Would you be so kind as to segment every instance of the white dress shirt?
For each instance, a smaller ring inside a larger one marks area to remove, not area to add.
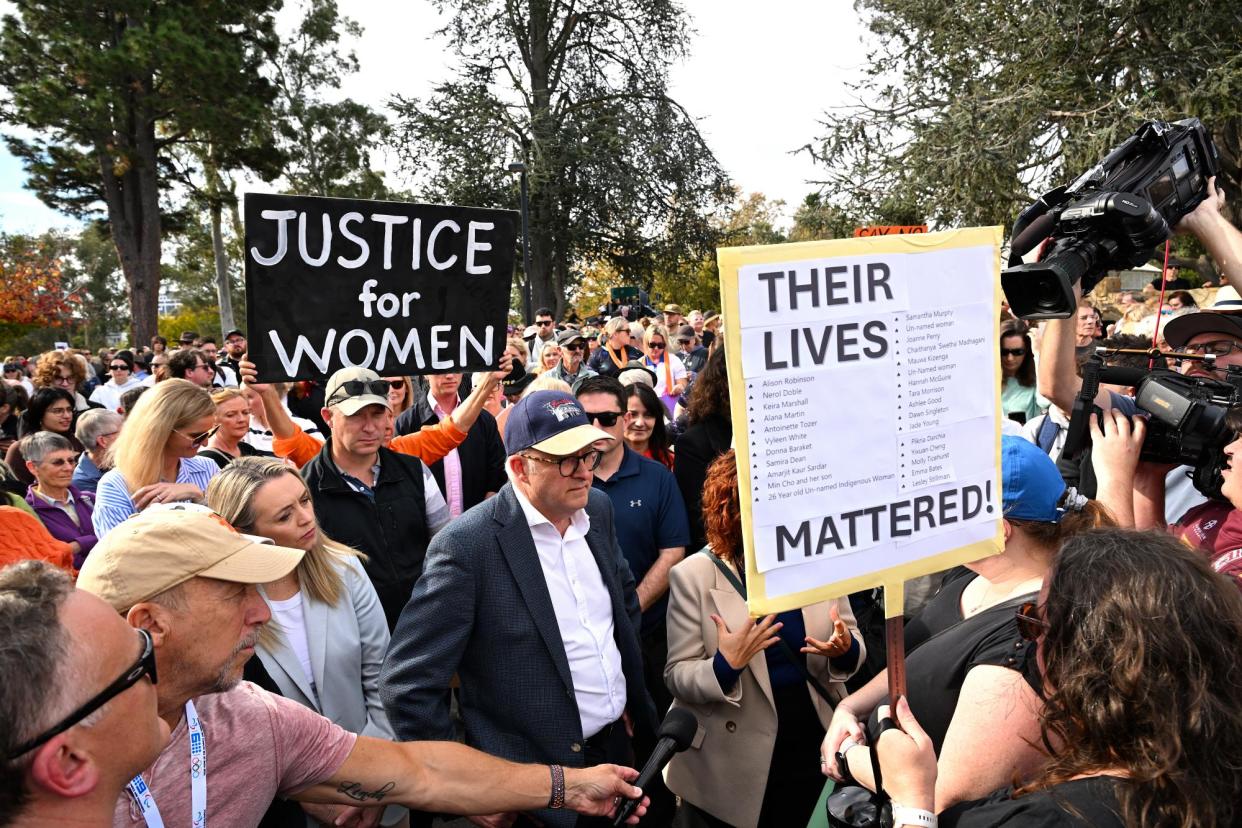
[[[535,508],[515,485],[513,490],[523,511],[533,539],[548,588],[568,661],[584,738],[589,738],[624,715],[627,697],[620,653],[615,641],[612,602],[595,559],[585,539],[591,523],[584,509],[576,511],[563,537],[546,517]]]

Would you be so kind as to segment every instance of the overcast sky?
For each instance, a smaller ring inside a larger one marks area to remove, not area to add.
[[[787,201],[787,216],[813,187],[806,182],[818,175],[807,155],[790,153],[819,135],[818,119],[825,109],[849,101],[847,83],[859,76],[864,57],[863,28],[849,0],[768,0],[758,3],[683,0],[696,29],[687,61],[671,69],[672,93],[699,121],[700,129],[723,166],[743,192],[758,192]],[[364,26],[364,35],[355,45],[362,70],[348,81],[344,93],[379,108],[393,92],[417,97],[451,72],[451,58],[433,34],[437,27],[437,15],[429,3],[364,0],[340,0],[341,10]],[[0,147],[0,232],[34,232],[72,222],[47,208],[23,187],[25,177],[18,162]],[[9,3],[0,2],[0,9],[9,11]]]

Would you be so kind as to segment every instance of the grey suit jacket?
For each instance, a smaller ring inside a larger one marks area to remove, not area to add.
[[[492,498],[472,508],[435,536],[428,550],[424,570],[395,629],[380,680],[380,693],[394,729],[400,739],[453,739],[449,710],[449,685],[455,672],[460,678],[459,698],[468,745],[509,760],[581,767],[583,735],[569,667],[550,596],[530,530],[510,483]],[[634,579],[616,541],[611,502],[603,492],[591,490],[586,510],[591,523],[586,539],[598,565],[613,606],[614,638],[620,652],[627,691],[627,709],[637,728],[655,731],[656,711],[643,682],[642,658],[637,635],[640,615]],[[549,826],[572,826],[577,818],[572,812],[539,811],[536,817]]]
[[[379,696],[379,673],[389,642],[388,626],[376,592],[358,559],[350,557],[337,566],[346,589],[335,606],[311,599],[304,592],[303,613],[317,698],[298,658],[283,632],[274,645],[258,644],[255,650],[264,667],[284,697],[315,710],[347,731],[388,740],[395,739]],[[404,814],[405,808],[390,807],[385,810],[384,824],[395,822]],[[308,827],[319,824],[308,819]]]

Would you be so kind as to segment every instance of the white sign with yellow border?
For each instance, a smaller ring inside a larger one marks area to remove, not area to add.
[[[993,554],[1002,548],[1000,473],[999,286],[1001,228],[993,228],[724,249],[718,250],[733,423],[741,495],[749,607],[754,616],[793,609],[874,586],[887,587],[886,613],[898,612],[903,581]]]

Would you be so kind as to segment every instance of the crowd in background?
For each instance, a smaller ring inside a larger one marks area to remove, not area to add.
[[[1230,825],[1242,818],[1242,673],[1233,654],[1242,633],[1242,483],[1230,466],[1242,439],[1224,445],[1219,487],[1205,491],[1191,467],[1149,462],[1142,451],[1146,425],[1130,387],[1100,387],[1089,453],[1071,459],[1062,452],[1084,365],[1101,347],[1111,363],[1150,367],[1152,343],[1178,354],[1160,366],[1218,380],[1242,360],[1242,302],[1227,284],[1203,310],[1175,279],[1157,279],[1155,307],[1123,292],[1114,323],[1083,299],[1073,317],[1032,326],[1005,313],[999,323],[1004,548],[998,555],[909,584],[905,698],[888,699],[882,597],[872,590],[762,618],[750,618],[722,317],[673,305],[574,324],[540,308],[529,328],[511,330],[498,371],[409,377],[345,367],[322,383],[260,384],[240,330],[218,343],[187,332],[177,344],[6,358],[1,402],[0,565],[35,560],[0,572],[0,628],[13,631],[34,614],[75,641],[72,614],[93,612],[49,572],[61,569],[140,630],[140,658],[109,699],[160,672],[152,699],[170,734],[130,727],[111,816],[113,825],[151,824],[149,797],[170,824],[189,824],[192,812],[221,825],[428,825],[446,813],[470,813],[476,825],[604,825],[611,802],[575,769],[642,765],[670,708],[690,709],[699,722],[689,744],[645,790],[643,825],[805,826],[826,788],[835,824],[863,825],[882,788],[898,825]],[[21,706],[23,681],[0,693],[0,718],[24,711],[38,720],[1,722],[0,824],[74,798],[56,775],[80,722],[106,729],[121,705],[82,706],[103,682],[92,678],[38,715]],[[1236,285],[1242,242],[1211,199],[1190,225]],[[485,756],[550,766],[544,803],[520,798],[520,771],[486,764]],[[184,771],[204,733],[214,780],[205,806]],[[487,797],[452,788],[460,776],[506,772],[516,781]],[[432,786],[416,794],[381,768],[394,762]],[[62,658],[111,658],[103,631],[95,648],[59,648]],[[412,746],[457,742],[483,752],[440,755]],[[603,769],[597,775],[621,792],[633,774]]]

